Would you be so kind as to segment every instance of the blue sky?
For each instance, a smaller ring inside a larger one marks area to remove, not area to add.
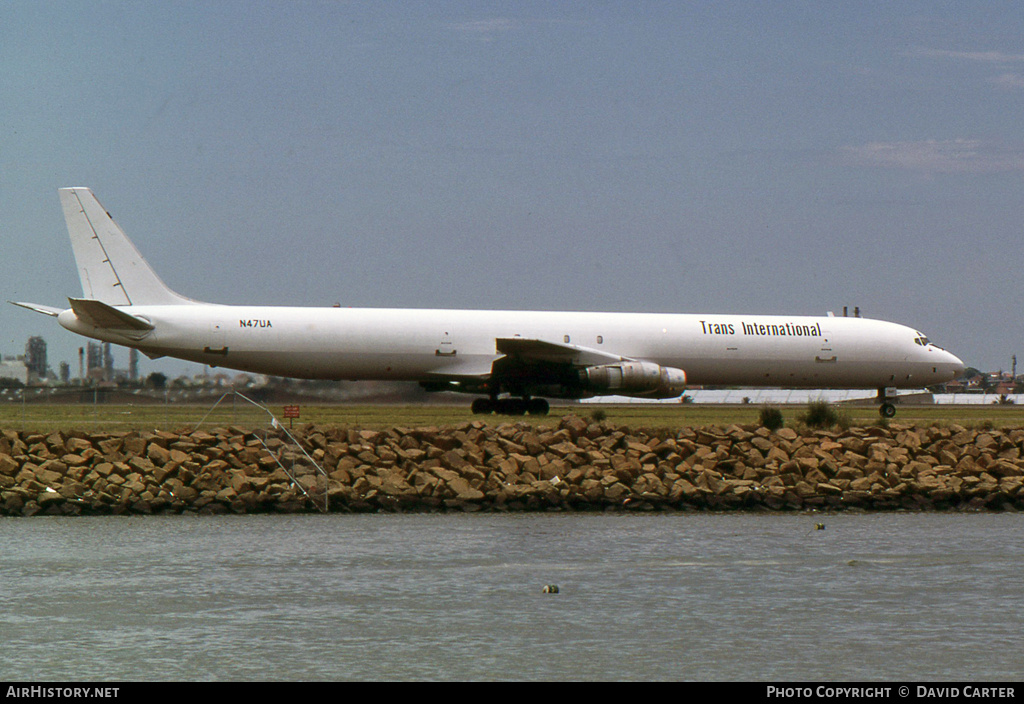
[[[80,290],[55,189],[89,185],[171,287],[193,298],[225,303],[689,312],[816,314],[859,306],[865,315],[910,324],[978,368],[1009,370],[1011,355],[1023,352],[1020,317],[1024,111],[1024,4],[994,2],[385,2],[49,2],[13,0],[0,6],[0,274],[3,298],[57,305]],[[77,367],[78,338],[46,318],[5,304],[0,310],[0,353],[20,355],[30,334],[45,336],[54,368],[62,359]],[[142,371],[199,372],[198,366],[147,360]]]

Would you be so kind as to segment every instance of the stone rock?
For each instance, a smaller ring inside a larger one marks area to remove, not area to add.
[[[11,515],[107,513],[315,511],[317,506],[305,498],[278,463],[283,462],[306,490],[325,495],[333,510],[563,510],[567,508],[630,510],[841,510],[848,507],[878,510],[1001,510],[1024,507],[1024,429],[974,431],[958,426],[923,428],[900,425],[801,434],[788,427],[777,432],[739,426],[660,430],[620,428],[567,416],[555,427],[506,422],[493,427],[478,420],[455,427],[377,430],[304,427],[303,445],[331,476],[328,481],[279,436],[263,435],[270,451],[255,437],[236,427],[186,433],[22,433],[0,430],[0,513]]]

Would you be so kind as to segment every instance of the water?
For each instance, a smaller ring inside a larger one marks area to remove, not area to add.
[[[1024,671],[1023,517],[1019,514],[905,514],[817,515],[416,515],[57,517],[0,520],[0,678],[25,681],[477,679],[498,680],[739,680],[744,681],[1017,680]],[[541,593],[546,583],[560,586],[558,595]]]

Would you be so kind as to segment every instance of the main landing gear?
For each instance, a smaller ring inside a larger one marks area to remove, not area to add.
[[[488,398],[479,398],[474,400],[471,407],[474,414],[488,414],[495,413],[501,415],[547,415],[549,411],[549,403],[543,398],[508,398],[504,399]]]
[[[886,418],[893,418],[896,414],[896,408],[895,404],[897,399],[897,389],[890,387],[878,389],[877,399],[880,403],[879,412],[881,417]]]

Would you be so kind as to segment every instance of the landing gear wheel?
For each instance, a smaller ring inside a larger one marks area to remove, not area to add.
[[[526,413],[526,402],[521,399],[504,399],[499,402],[499,413],[512,416],[523,415]]]
[[[471,407],[472,413],[478,415],[487,415],[494,412],[496,404],[489,399],[481,398],[473,400]]]
[[[549,414],[549,404],[545,399],[539,398],[536,398],[527,400],[527,411],[530,415],[545,416]]]
[[[881,404],[879,411],[880,415],[885,418],[893,418],[896,414],[896,408],[894,404],[887,402]]]

